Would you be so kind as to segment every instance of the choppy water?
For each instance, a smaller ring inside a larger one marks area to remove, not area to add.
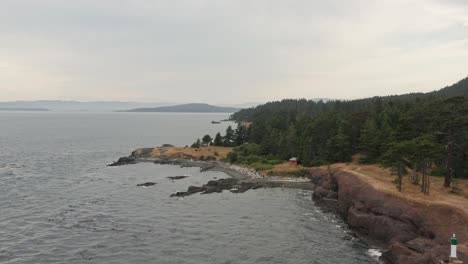
[[[211,125],[211,120],[225,119],[227,115],[200,114],[86,113],[4,113],[0,114],[0,263],[158,263],[185,263],[189,264],[224,263],[375,263],[368,248],[357,240],[347,240],[345,224],[332,214],[324,213],[314,206],[309,192],[289,189],[262,189],[239,194],[228,193],[190,196],[183,199],[168,197],[171,193],[185,189],[190,185],[200,185],[211,179],[227,177],[224,173],[214,172],[199,173],[199,169],[147,164],[109,168],[105,165],[136,148],[170,143],[181,145],[190,144],[196,136],[224,130],[227,124]],[[157,182],[156,187],[140,188],[135,185],[147,181]],[[171,181],[166,176],[189,175],[186,179]]]

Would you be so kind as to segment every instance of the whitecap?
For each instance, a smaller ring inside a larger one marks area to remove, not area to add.
[[[374,249],[370,248],[369,250],[368,248],[367,254],[371,257],[377,260],[382,256],[382,252],[378,249]]]

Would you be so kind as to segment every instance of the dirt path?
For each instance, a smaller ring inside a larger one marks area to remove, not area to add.
[[[391,174],[391,172],[387,169],[382,168],[376,165],[337,164],[332,166],[333,169],[341,169],[359,176],[374,186],[374,188],[396,195],[409,200],[412,200],[427,204],[433,204],[433,203],[449,205],[457,207],[468,213],[468,180],[459,180],[458,185],[461,190],[457,194],[449,192],[452,189],[443,187],[443,178],[430,176],[431,187],[429,195],[424,195],[420,190],[420,185],[412,184],[409,176],[404,177],[403,189],[402,193],[398,191],[394,182],[396,176]]]
[[[394,182],[396,176],[392,175],[390,171],[375,165],[343,164],[334,164],[331,169],[339,169],[354,174],[372,185],[376,189],[383,192],[391,194],[406,200],[419,202],[428,205],[445,205],[459,209],[468,217],[468,180],[459,180],[458,185],[461,190],[459,194],[451,193],[449,188],[442,187],[444,179],[441,177],[430,177],[431,185],[430,194],[427,196],[420,192],[420,185],[415,185],[411,183],[410,177],[406,176],[404,179],[403,192],[398,191]],[[468,241],[459,244],[460,249],[468,250]]]

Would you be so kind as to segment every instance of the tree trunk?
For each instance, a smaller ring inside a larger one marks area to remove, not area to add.
[[[417,163],[415,163],[413,167],[413,171],[412,182],[413,184],[418,185],[419,183],[419,177],[417,173]]]
[[[429,195],[430,191],[430,176],[428,175],[426,175],[427,181],[427,185],[426,183],[427,186],[426,195]]]
[[[398,189],[401,193],[402,189],[402,161],[400,161],[398,167]]]
[[[421,169],[422,173],[422,177],[421,192],[424,193],[425,193],[426,179],[425,173],[424,162]]]
[[[450,129],[449,136],[449,141],[447,145],[447,163],[446,168],[447,170],[444,181],[444,187],[450,187],[452,178],[453,168],[453,157],[454,153],[453,144],[453,133],[452,129]]]
[[[421,190],[425,195],[429,195],[429,191],[430,185],[429,187],[430,182],[429,181],[429,177],[426,173],[426,169],[427,165],[425,161],[422,166],[422,185]]]

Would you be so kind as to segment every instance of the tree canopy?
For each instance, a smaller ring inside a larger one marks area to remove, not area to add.
[[[378,97],[349,101],[315,101],[303,99],[287,99],[280,101],[267,103],[253,108],[242,110],[232,115],[231,119],[241,124],[249,123],[249,126],[239,125],[236,130],[229,127],[221,141],[224,146],[237,146],[247,143],[258,145],[258,154],[285,160],[296,156],[303,165],[308,166],[350,161],[355,154],[363,154],[362,162],[382,163],[391,166],[401,163],[417,170],[430,169],[435,173],[446,177],[446,187],[450,184],[452,177],[461,177],[468,178],[468,101],[466,95],[468,91],[468,78],[458,83],[436,92],[424,94],[411,94],[396,96]],[[220,144],[220,135],[216,135],[214,144]]]

